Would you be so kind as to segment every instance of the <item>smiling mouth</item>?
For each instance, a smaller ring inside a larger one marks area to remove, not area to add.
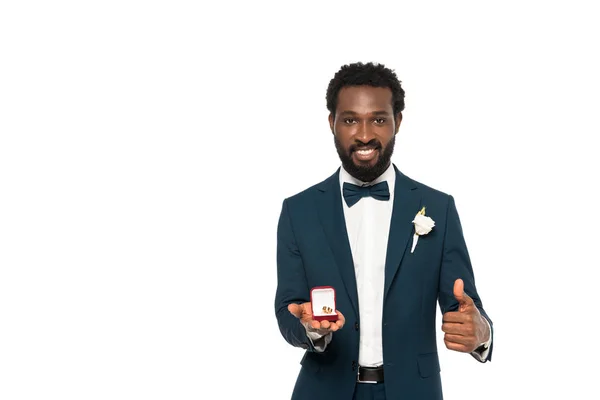
[[[363,161],[369,161],[373,159],[377,154],[379,149],[375,148],[369,148],[367,149],[359,149],[354,151],[355,156],[358,160]]]

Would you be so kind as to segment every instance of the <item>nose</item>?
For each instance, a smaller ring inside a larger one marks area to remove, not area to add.
[[[365,144],[366,144],[370,141],[375,138],[374,130],[373,129],[373,125],[369,123],[370,122],[364,119],[361,123],[360,121],[357,131],[355,135],[355,139]]]

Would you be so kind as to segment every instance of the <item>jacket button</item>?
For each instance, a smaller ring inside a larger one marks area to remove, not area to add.
[[[354,326],[356,331],[360,330],[359,329],[359,325],[357,321]]]

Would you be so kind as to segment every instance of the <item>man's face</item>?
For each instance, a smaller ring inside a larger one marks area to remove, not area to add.
[[[394,120],[392,101],[392,91],[388,88],[381,88],[364,85],[343,87],[338,94],[338,101],[335,116],[330,115],[329,120],[338,154],[342,162],[343,167],[354,177],[365,182],[370,182],[379,176],[389,167],[395,140],[395,135],[398,131],[402,116],[399,112]]]

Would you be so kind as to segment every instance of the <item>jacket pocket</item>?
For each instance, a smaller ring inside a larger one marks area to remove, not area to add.
[[[440,373],[440,368],[438,356],[437,352],[432,352],[434,353],[430,353],[422,354],[418,355],[418,363],[419,373],[422,378],[426,378],[433,375]]]

